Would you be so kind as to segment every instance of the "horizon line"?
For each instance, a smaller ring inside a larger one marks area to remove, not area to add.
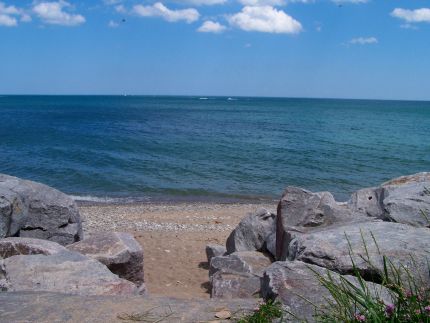
[[[430,102],[430,99],[400,99],[378,98],[359,98],[337,97],[319,97],[283,96],[258,96],[252,95],[248,96],[244,95],[213,95],[191,94],[131,94],[126,93],[122,94],[0,94],[0,98],[7,96],[75,96],[101,96],[124,97],[187,97],[210,98],[238,98],[271,99],[292,99],[315,100],[340,100],[383,101],[394,101],[417,102]]]

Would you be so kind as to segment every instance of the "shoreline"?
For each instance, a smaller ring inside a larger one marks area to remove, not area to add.
[[[151,205],[157,205],[161,204],[166,205],[191,204],[210,204],[214,205],[221,204],[219,205],[237,204],[246,205],[278,203],[279,199],[274,197],[250,196],[230,197],[208,196],[182,196],[146,197],[110,197],[82,196],[69,194],[70,197],[76,202],[78,206],[128,206]]]

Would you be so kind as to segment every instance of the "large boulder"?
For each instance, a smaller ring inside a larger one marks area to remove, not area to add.
[[[269,236],[276,231],[275,222],[276,215],[273,213],[265,209],[261,209],[256,212],[245,217],[232,232],[228,238],[226,243],[227,253],[230,254],[239,251],[267,251],[266,243]]]
[[[259,252],[251,251],[244,251],[242,252],[236,252],[227,256],[223,256],[215,257],[211,259],[209,272],[211,285],[211,296],[214,298],[238,298],[254,297],[260,293],[260,280],[263,275],[265,269],[272,263],[270,257]]]
[[[316,229],[322,230],[322,228],[354,222],[360,222],[369,220],[361,213],[355,213],[349,208],[347,203],[337,203],[331,193],[327,192],[319,192],[315,193],[296,187],[287,187],[278,205],[277,213],[276,234],[276,259],[281,260],[285,260],[288,255],[288,247],[291,241],[296,234],[310,232]]]
[[[375,220],[370,222],[350,224],[296,236],[290,244],[288,254],[290,260],[298,260],[323,267],[342,274],[354,274],[353,263],[365,279],[378,282],[382,280],[384,269],[383,255],[395,266],[405,268],[424,286],[430,286],[430,281],[428,264],[430,263],[430,230],[426,228],[418,228],[402,224]],[[408,276],[406,272],[402,269],[404,279],[407,285]]]
[[[61,252],[67,251],[66,248],[54,242],[39,239],[16,237],[8,237],[10,238],[0,239],[0,259],[5,259],[17,255],[35,255],[33,254],[52,255]]]
[[[140,285],[144,282],[144,278],[143,263],[144,259],[143,250],[141,246],[134,238],[131,234],[118,232],[99,232],[91,235],[90,237],[78,242],[67,246],[67,249],[80,253],[97,260],[104,264],[114,273],[120,277],[128,280]]]
[[[261,286],[261,290],[262,294],[265,299],[277,299],[284,305],[289,312],[296,316],[288,318],[292,321],[299,321],[304,320],[311,322],[315,320],[316,308],[321,309],[327,304],[327,300],[333,300],[332,296],[319,280],[319,276],[327,279],[329,272],[331,278],[338,284],[341,280],[341,276],[335,272],[331,272],[319,266],[311,265],[298,261],[287,261],[283,262],[275,262],[265,271]],[[385,301],[391,301],[390,293],[383,287],[377,284],[367,283],[367,287],[372,295]],[[360,289],[358,280],[352,276],[342,276],[348,281]]]
[[[428,228],[430,227],[430,180],[426,182],[413,182],[408,184],[398,185],[387,185],[383,187],[384,191],[384,196],[383,203],[385,215],[390,221]]]
[[[349,207],[353,210],[364,213],[369,216],[381,219],[385,221],[397,222],[419,227],[430,227],[430,173],[420,173],[401,177],[389,181],[383,184],[379,187],[363,189],[353,193],[348,203]]]
[[[38,183],[21,179],[6,175],[0,174],[0,238],[14,236],[44,239],[56,242],[65,245],[78,241],[82,239],[82,227],[80,215],[76,203],[70,197],[51,187]]]
[[[96,260],[87,257],[78,253],[69,251],[65,251],[51,255],[18,255],[7,258],[0,261],[0,288],[6,291],[46,291],[70,294],[85,295],[135,295],[140,292],[136,285],[126,280],[121,279],[109,271],[106,266]]]

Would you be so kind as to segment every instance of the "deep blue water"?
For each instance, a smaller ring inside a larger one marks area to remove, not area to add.
[[[278,198],[286,185],[298,185],[314,191],[329,190],[341,201],[358,188],[376,185],[395,176],[430,170],[430,102],[308,99],[242,98],[235,100],[219,97],[202,100],[198,97],[98,96],[0,96],[0,172],[42,182],[74,195],[107,197],[156,198],[162,197],[211,198],[250,196]]]

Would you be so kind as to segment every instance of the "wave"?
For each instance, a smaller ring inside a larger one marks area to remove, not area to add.
[[[89,202],[96,203],[117,204],[123,204],[139,202],[149,202],[151,198],[145,197],[101,197],[86,195],[81,196],[77,195],[69,195],[72,199],[78,202]]]

